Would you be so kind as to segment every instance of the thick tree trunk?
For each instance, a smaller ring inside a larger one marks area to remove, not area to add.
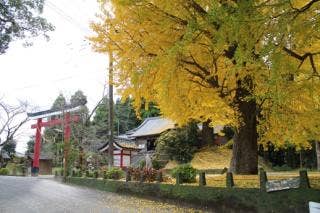
[[[320,142],[318,141],[314,142],[316,143],[315,146],[316,144],[316,149],[317,163],[317,170],[319,170],[320,172]]]
[[[230,170],[235,173],[240,174],[257,174],[258,170],[258,157],[257,134],[257,120],[256,116],[257,112],[257,106],[255,100],[246,100],[245,98],[251,97],[247,88],[251,88],[251,82],[250,78],[245,80],[245,85],[240,85],[244,83],[240,81],[238,83],[238,88],[236,92],[235,103],[239,111],[240,115],[240,123],[239,127],[236,132],[234,138],[233,152],[232,159],[230,165]]]
[[[214,130],[213,128],[209,126],[210,120],[209,120],[205,122],[203,122],[202,127],[201,137],[202,137],[201,143],[202,147],[204,145],[210,144],[213,144],[214,138]]]

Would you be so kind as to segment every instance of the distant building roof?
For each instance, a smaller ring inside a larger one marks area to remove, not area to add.
[[[134,141],[126,140],[119,138],[115,137],[117,138],[114,138],[114,147],[118,149],[136,150],[140,150],[140,148],[136,145]],[[102,152],[108,149],[109,147],[109,142],[106,142],[105,144],[98,149],[101,153]]]
[[[163,132],[170,129],[174,129],[175,127],[175,123],[172,121],[168,119],[159,117],[153,117],[149,118],[146,118],[140,126],[135,129],[133,133],[129,135],[129,138],[134,138],[148,136],[161,134]]]
[[[40,154],[40,155],[39,159],[42,160],[52,160],[53,158],[51,156],[43,154]],[[35,154],[31,153],[27,156],[33,160],[34,159],[34,155]]]

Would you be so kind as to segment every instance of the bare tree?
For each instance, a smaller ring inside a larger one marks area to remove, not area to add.
[[[4,146],[8,142],[12,141],[17,134],[18,130],[28,121],[28,117],[27,116],[26,111],[28,104],[25,102],[20,101],[20,102],[17,106],[13,106],[5,103],[4,101],[0,100],[0,137],[1,135],[0,142],[0,147]]]

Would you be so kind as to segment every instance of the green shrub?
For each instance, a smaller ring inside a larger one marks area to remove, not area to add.
[[[196,145],[198,144],[197,131],[197,125],[192,123],[182,128],[178,128],[164,133],[157,139],[156,144],[156,155],[164,154],[168,155],[171,160],[175,160],[181,163],[185,163],[190,162],[196,149]]]
[[[197,170],[194,168],[189,164],[184,164],[180,165],[171,171],[173,172],[171,173],[174,178],[176,178],[178,174],[180,175],[180,179],[183,184],[183,182],[188,183],[195,182],[196,180],[196,178]]]
[[[93,177],[93,173],[87,170],[85,174],[86,177]]]
[[[8,175],[9,173],[9,169],[5,168],[0,168],[0,175]]]
[[[161,169],[165,167],[165,162],[157,160],[152,160],[152,167],[157,170]]]
[[[9,174],[14,175],[14,176],[18,174],[21,174],[22,173],[21,166],[21,165],[14,162],[10,162],[12,163],[8,163],[6,166],[6,167],[9,171]]]
[[[146,162],[145,159],[143,159],[139,161],[139,168],[142,169],[146,166]]]
[[[122,178],[123,176],[124,178],[124,173],[121,169],[117,168],[112,168],[107,171],[106,172],[104,178],[107,179],[112,179],[117,180]]]

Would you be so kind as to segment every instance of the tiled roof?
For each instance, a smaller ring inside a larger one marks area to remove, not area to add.
[[[114,145],[116,148],[132,150],[140,150],[140,148],[136,145],[134,141],[129,140],[125,140],[118,138],[114,138]],[[98,149],[100,151],[104,151],[108,149],[109,143],[110,142],[106,142],[103,146]]]
[[[144,122],[138,127],[137,127],[133,133],[129,135],[130,138],[134,138],[146,136],[156,135],[160,134],[165,131],[171,129],[175,128],[175,126],[174,122],[168,119],[159,117],[152,117],[144,120]]]

